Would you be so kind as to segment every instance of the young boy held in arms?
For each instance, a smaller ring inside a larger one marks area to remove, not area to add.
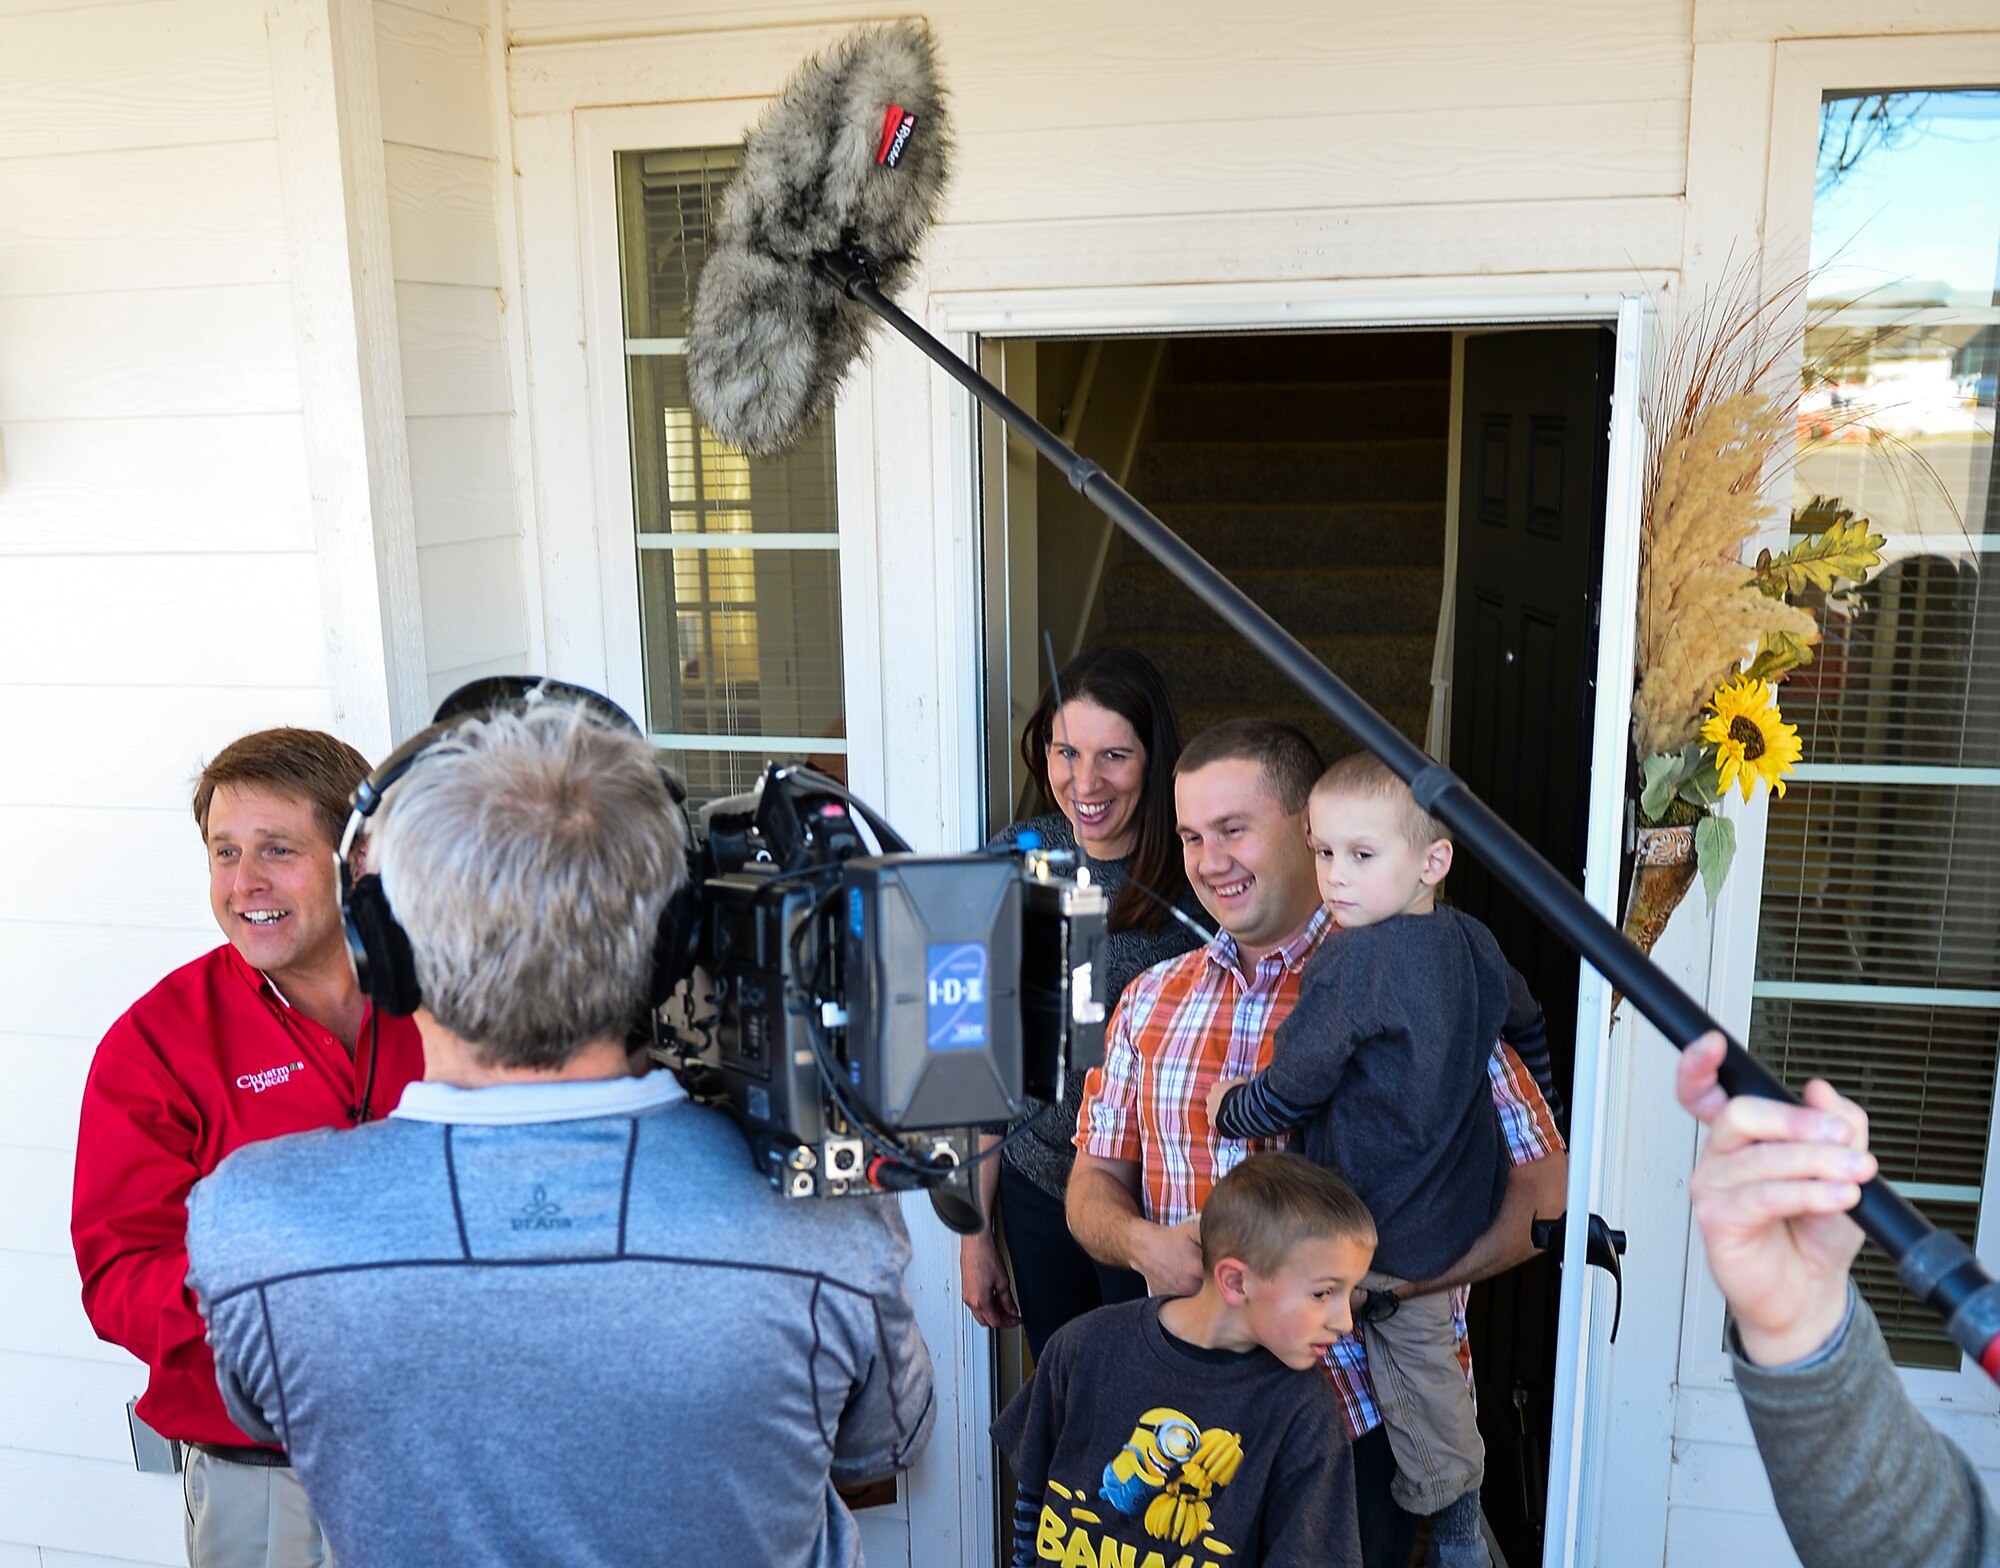
[[[1541,1014],[1483,923],[1434,902],[1453,859],[1449,832],[1415,803],[1407,786],[1377,758],[1359,753],[1331,766],[1311,791],[1308,818],[1322,896],[1339,930],[1306,962],[1296,1008],[1276,1032],[1270,1066],[1251,1080],[1216,1084],[1207,1106],[1216,1131],[1230,1138],[1268,1137],[1303,1127],[1305,1154],[1317,1164],[1345,1172],[1377,1220],[1381,1241],[1365,1286],[1373,1295],[1362,1329],[1370,1370],[1398,1469],[1391,1495],[1410,1513],[1433,1516],[1431,1562],[1453,1568],[1490,1562],[1478,1525],[1484,1450],[1456,1344],[1449,1291],[1402,1297],[1396,1287],[1440,1276],[1494,1220],[1504,1196],[1509,1166],[1487,1082],[1487,1061],[1497,1038],[1535,1037]]]
[[[1018,1480],[1013,1565],[1115,1563],[1135,1568],[1359,1567],[1352,1459],[1338,1395],[1316,1368],[1335,1338],[1351,1329],[1350,1294],[1368,1270],[1376,1238],[1371,1216],[1345,1180],[1293,1154],[1252,1155],[1217,1182],[1201,1215],[1202,1286],[1191,1298],[1153,1299],[1099,1308],[1065,1325],[1051,1339],[1030,1380],[993,1426]]]

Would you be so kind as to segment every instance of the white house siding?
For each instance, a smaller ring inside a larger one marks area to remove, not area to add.
[[[374,12],[388,210],[429,696],[432,702],[475,675],[529,669],[539,639],[530,629],[513,451],[513,400],[504,311],[493,121],[485,11],[481,0],[377,0]]]
[[[8,719],[0,765],[0,1213],[0,1565],[179,1561],[176,1481],[133,1470],[122,1410],[144,1373],[126,1353],[97,1342],[83,1317],[66,1228],[75,1117],[85,1069],[100,1032],[144,988],[215,941],[187,792],[201,761],[237,733],[283,721],[326,726],[334,718],[306,457],[274,104],[263,8],[254,0],[155,0],[127,5],[0,6],[0,677]]]

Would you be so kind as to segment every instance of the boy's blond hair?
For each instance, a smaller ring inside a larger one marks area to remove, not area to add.
[[[1324,771],[1312,787],[1310,799],[1320,799],[1343,795],[1385,799],[1401,803],[1400,821],[1405,839],[1419,850],[1437,841],[1452,842],[1451,830],[1416,803],[1408,785],[1383,762],[1371,753],[1361,752],[1342,758]]]
[[[1200,1234],[1204,1268],[1211,1273],[1223,1258],[1233,1258],[1267,1279],[1278,1273],[1293,1250],[1305,1241],[1328,1238],[1347,1239],[1373,1249],[1377,1239],[1375,1223],[1365,1204],[1343,1178],[1301,1156],[1283,1151],[1253,1155],[1228,1172],[1215,1186],[1201,1212]]]

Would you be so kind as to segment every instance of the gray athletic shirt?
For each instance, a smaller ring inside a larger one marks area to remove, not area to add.
[[[909,1244],[895,1200],[787,1201],[757,1175],[737,1128],[657,1073],[646,1079],[464,1090],[418,1083],[391,1119],[348,1131],[305,1134],[247,1146],[193,1190],[187,1243],[226,1402],[248,1432],[286,1445],[343,1568],[545,1563],[581,1568],[733,1562],[828,1567],[860,1562],[858,1530],[831,1485],[881,1477],[908,1465],[933,1424],[931,1368],[902,1279]]]

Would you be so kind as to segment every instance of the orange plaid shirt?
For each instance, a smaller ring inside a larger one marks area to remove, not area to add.
[[[1222,932],[1206,947],[1153,967],[1130,983],[1107,1030],[1105,1063],[1087,1074],[1074,1146],[1090,1156],[1139,1164],[1143,1213],[1151,1221],[1173,1225],[1198,1213],[1218,1179],[1250,1154],[1283,1142],[1220,1138],[1209,1125],[1205,1098],[1218,1078],[1247,1078],[1269,1064],[1275,1032],[1297,1001],[1301,968],[1333,927],[1321,908],[1296,937],[1245,972],[1234,939]],[[1519,1165],[1563,1148],[1552,1114],[1524,1063],[1504,1042],[1497,1042],[1488,1063],[1489,1081],[1510,1160]],[[1324,1367],[1343,1402],[1352,1436],[1359,1437],[1379,1423],[1362,1340],[1354,1333],[1335,1343]],[[1455,1332],[1469,1384],[1472,1376],[1464,1323],[1466,1290],[1453,1292]]]
[[[1144,1214],[1160,1224],[1175,1224],[1197,1213],[1220,1178],[1250,1153],[1283,1145],[1283,1140],[1249,1141],[1219,1137],[1210,1126],[1205,1103],[1210,1087],[1221,1078],[1250,1077],[1269,1063],[1276,1029],[1297,1002],[1302,967],[1333,926],[1323,907],[1290,942],[1260,959],[1246,975],[1234,939],[1222,932],[1208,946],[1149,969],[1128,984],[1107,1031],[1105,1063],[1087,1074],[1074,1146],[1094,1156],[1141,1164]]]

